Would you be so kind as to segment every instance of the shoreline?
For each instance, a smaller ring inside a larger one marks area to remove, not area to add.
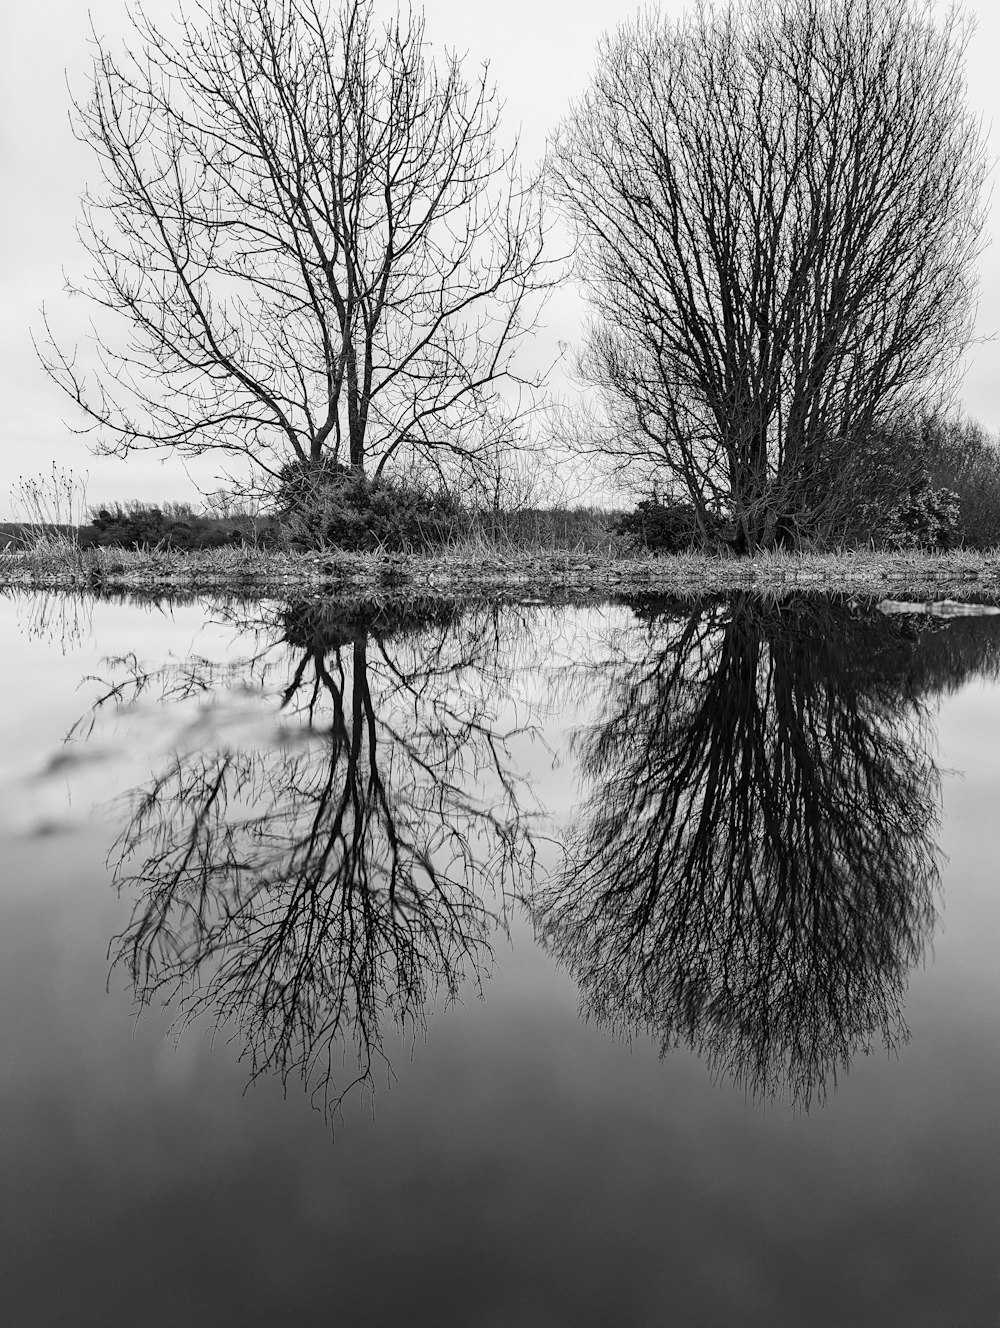
[[[231,591],[244,596],[284,594],[290,591],[337,592],[352,597],[421,595],[446,598],[492,591],[529,595],[586,592],[690,593],[748,590],[782,594],[800,589],[890,598],[904,592],[911,598],[930,600],[976,596],[1000,600],[1000,551],[960,551],[944,554],[880,552],[829,554],[767,553],[748,559],[698,554],[616,557],[598,553],[535,550],[481,551],[458,548],[434,554],[320,553],[285,553],[243,548],[188,552],[167,550],[137,551],[104,548],[51,553],[35,550],[0,553],[0,588],[45,591],[110,592],[131,590],[169,592]]]

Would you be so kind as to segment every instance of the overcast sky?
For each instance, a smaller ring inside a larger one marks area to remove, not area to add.
[[[73,405],[45,379],[34,354],[29,333],[39,330],[39,308],[44,301],[55,326],[78,326],[81,315],[62,295],[62,272],[82,275],[85,260],[73,234],[80,192],[95,172],[87,149],[73,139],[68,120],[69,86],[82,93],[89,65],[89,13],[83,0],[2,0],[0,39],[0,175],[4,204],[0,212],[0,254],[3,300],[0,309],[0,380],[5,408],[0,461],[0,518],[9,514],[9,495],[19,476],[47,472],[53,463],[89,474],[88,501],[195,499],[198,491],[176,457],[164,463],[146,454],[124,462],[91,456],[85,441],[67,432]],[[634,12],[635,7],[582,0],[513,0],[487,6],[463,0],[427,0],[427,35],[434,45],[455,47],[473,62],[487,60],[506,104],[506,124],[519,127],[526,157],[540,156],[546,135],[587,82],[599,34]],[[964,408],[994,431],[1000,428],[1000,246],[992,242],[982,257],[978,336],[961,391]],[[970,104],[984,119],[992,162],[1000,149],[997,126],[1000,121],[1000,14],[982,2],[967,9],[978,19],[968,64]],[[551,305],[539,350],[546,359],[559,341],[577,339],[579,306],[569,297]],[[127,7],[121,0],[92,0],[89,11],[98,32],[112,44],[128,31]],[[189,471],[194,481],[209,489],[219,465],[203,461]],[[994,182],[987,235],[1000,232],[1000,191]],[[175,0],[146,0],[148,14],[162,20],[175,11]],[[664,12],[681,13],[683,0],[664,0]]]

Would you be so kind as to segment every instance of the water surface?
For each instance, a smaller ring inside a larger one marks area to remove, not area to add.
[[[16,1324],[374,1324],[991,1325],[997,1322],[1000,1055],[996,846],[1000,784],[1000,618],[884,614],[870,604],[805,597],[478,606],[236,602],[126,603],[7,595],[0,603],[6,703],[0,715],[0,910],[5,1322]]]

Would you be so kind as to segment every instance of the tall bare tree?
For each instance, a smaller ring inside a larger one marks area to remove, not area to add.
[[[140,448],[173,448],[190,455],[215,449],[277,474],[288,461],[305,468],[331,462],[376,472],[407,455],[435,463],[442,452],[474,457],[494,433],[488,418],[502,399],[504,411],[530,382],[515,366],[515,351],[537,316],[537,295],[549,280],[539,196],[498,141],[499,104],[485,69],[468,82],[454,54],[436,64],[428,52],[422,17],[407,14],[380,25],[369,0],[347,0],[332,13],[326,0],[197,0],[167,33],[140,12],[135,21],[137,44],[118,58],[98,41],[89,100],[76,107],[78,132],[99,158],[104,186],[84,198],[81,231],[93,268],[77,289],[125,321],[130,334],[121,346],[98,334],[99,365],[89,374],[47,329],[41,357],[52,376],[84,408],[101,450],[123,455]]]
[[[582,375],[598,386],[606,410],[590,423],[595,445],[694,502],[707,533],[725,520],[738,551],[835,534],[863,476],[864,440],[875,424],[937,398],[969,337],[982,217],[979,201],[984,172],[983,137],[965,102],[963,63],[968,28],[953,9],[938,21],[920,0],[750,0],[717,8],[704,2],[679,21],[647,12],[604,40],[593,82],[560,129],[553,151],[551,185],[578,231],[579,269],[594,315],[580,360]]]

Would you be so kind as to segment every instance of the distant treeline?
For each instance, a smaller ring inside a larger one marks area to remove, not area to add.
[[[401,500],[401,486],[393,485],[393,496],[379,505],[345,504],[318,512],[308,508],[292,513],[257,515],[239,512],[225,516],[198,512],[188,505],[175,503],[161,507],[133,502],[94,509],[87,524],[24,522],[0,522],[0,549],[28,548],[41,538],[65,536],[84,548],[102,547],[197,550],[236,546],[298,550],[334,547],[347,550],[404,552],[478,540],[499,547],[588,550],[608,550],[615,540],[633,542],[622,534],[622,513],[596,508],[526,508],[514,511],[475,511],[438,500]]]

